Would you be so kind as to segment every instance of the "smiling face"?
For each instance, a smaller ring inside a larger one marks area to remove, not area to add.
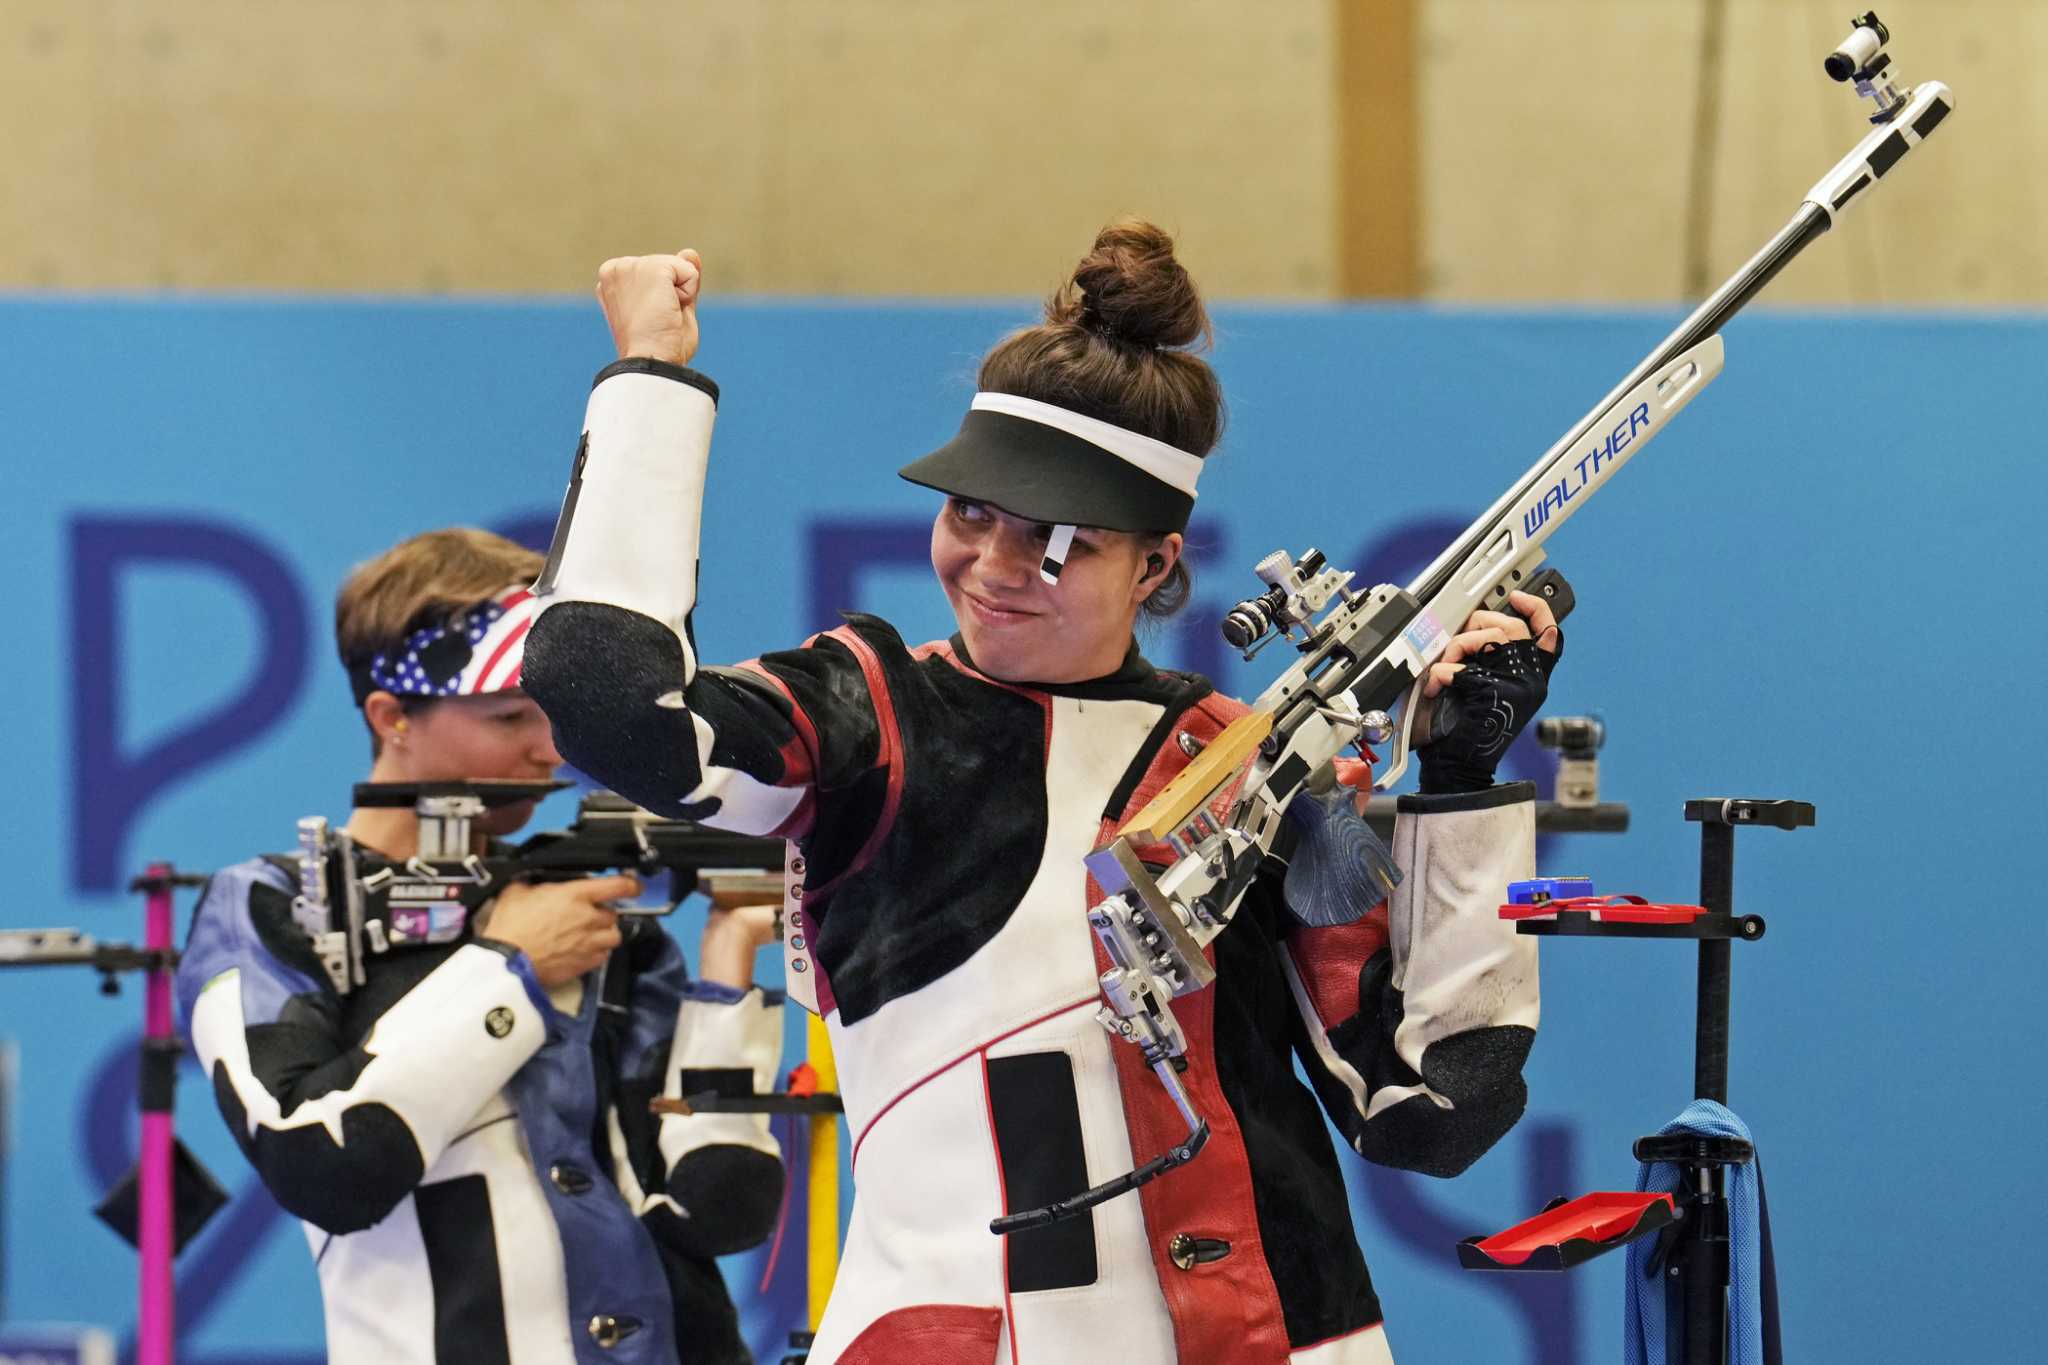
[[[551,779],[563,761],[553,744],[550,723],[535,702],[517,690],[440,699],[405,716],[405,730],[392,733],[376,759],[373,781],[501,780],[540,781]],[[523,801],[492,809],[476,822],[477,830],[500,837],[516,830],[532,817],[536,802]]]
[[[1016,517],[989,505],[950,497],[934,522],[931,551],[933,567],[953,609],[961,635],[976,667],[992,678],[1013,682],[1071,683],[1108,675],[1118,669],[1130,646],[1138,607],[1178,556],[1182,537],[1174,533],[1155,543],[1152,537],[1085,527],[1078,530],[1057,584],[1046,584],[1039,571],[1052,526]],[[1159,554],[1162,566],[1158,573],[1147,573],[1147,556]]]

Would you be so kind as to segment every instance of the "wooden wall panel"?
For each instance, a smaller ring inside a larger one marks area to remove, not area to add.
[[[1664,301],[1682,297],[1686,191],[1697,85],[1695,59],[1706,0],[1425,0],[1423,108],[1425,278],[1429,295],[1451,301]],[[1939,77],[1957,91],[1957,115],[1925,150],[1771,287],[1772,304],[2005,305],[2048,302],[2048,204],[2037,167],[2048,145],[2048,94],[2030,73],[2048,51],[2048,8],[2030,0],[1889,0],[1878,9],[1893,31],[1896,69],[1908,82]],[[1805,190],[1861,135],[1868,106],[1819,71],[1855,8],[1830,0],[1728,0],[1708,238],[1711,279],[1723,279],[1792,214]]]
[[[1661,300],[1677,293],[1693,87],[1690,56],[1697,37],[1697,4],[1673,0],[1425,0],[1421,68],[1422,214],[1426,293],[1446,300]]]
[[[1861,126],[1857,102],[1817,71],[1853,6],[1827,0],[1043,0],[1022,6],[963,0],[219,0],[178,8],[139,0],[16,0],[0,12],[0,287],[542,292],[585,289],[595,262],[611,252],[699,245],[720,288],[759,293],[944,296],[1037,294],[1058,280],[1102,220],[1132,210],[1167,224],[1212,295],[1303,299],[1408,293],[1453,302],[1666,302],[1681,298],[1701,16],[1710,2],[1727,7],[1706,255],[1717,280],[1764,238]],[[2035,0],[1886,0],[1903,74],[1949,80],[1960,107],[1937,141],[1773,288],[1773,303],[2048,304],[2048,87],[2033,67],[2048,47],[2048,7]],[[1388,159],[1362,170],[1356,147],[1384,122]],[[1405,263],[1387,244],[1393,227],[1412,235]]]
[[[1348,298],[1414,298],[1422,292],[1420,177],[1421,155],[1418,112],[1419,0],[1346,0],[1333,6],[1337,61],[1332,111],[1336,141],[1335,186],[1338,295]]]
[[[0,285],[34,287],[101,282],[93,231],[100,209],[95,192],[100,177],[94,158],[93,56],[87,44],[55,17],[57,6],[48,5],[49,16],[40,13],[7,23],[0,37],[0,164],[5,166],[5,192],[0,194]]]
[[[1183,235],[1189,260],[1217,294],[1314,297],[1332,285],[1328,9],[1323,0],[1291,0],[1255,8],[1222,0],[1044,1],[1024,6],[909,0],[550,3],[508,0],[222,0],[176,9],[129,0],[23,0],[0,19],[0,110],[15,194],[0,220],[0,284],[74,287],[532,291],[581,288],[605,253],[698,244],[725,287],[766,292],[938,295],[1036,293],[1055,281],[1108,216],[1141,211]]]
[[[1773,285],[1773,303],[2001,306],[2048,302],[2048,261],[2042,241],[2048,210],[2039,168],[2048,152],[2048,109],[2037,72],[2048,55],[2048,10],[2033,0],[1889,0],[1877,10],[1893,31],[1894,68],[1907,83],[1938,77],[1956,91],[1956,115],[1872,197]],[[1729,51],[1746,57],[1731,69],[1723,123],[1724,151],[1716,179],[1715,256],[1724,275],[1782,221],[1818,174],[1853,142],[1868,104],[1817,74],[1818,61],[1846,29],[1843,7],[1820,0],[1732,0]]]
[[[1332,284],[1328,16],[1323,4],[1285,3],[1256,7],[1219,0],[1130,0],[1118,5],[1050,0],[1023,7],[851,0],[820,19],[807,8],[780,11],[780,187],[786,202],[762,220],[772,234],[776,288],[914,294],[1038,293],[1057,281],[1106,218],[1125,211],[1148,215],[1179,235],[1198,278],[1219,295],[1325,296]]]

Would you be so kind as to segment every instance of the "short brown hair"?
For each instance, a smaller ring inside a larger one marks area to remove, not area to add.
[[[1125,217],[1107,224],[1069,278],[1047,299],[1044,322],[1007,335],[984,358],[978,376],[979,388],[1054,404],[1138,432],[1195,455],[1206,456],[1222,435],[1225,413],[1220,383],[1208,363],[1194,352],[1208,345],[1213,332],[1198,290],[1175,254],[1171,235],[1143,219]],[[1158,620],[1177,612],[1189,599],[1191,581],[1183,558],[1141,607],[1146,619]]]
[[[412,632],[451,616],[512,585],[532,582],[545,564],[539,554],[497,534],[476,528],[456,527],[425,532],[407,539],[354,568],[341,586],[335,601],[335,641],[343,665],[354,669],[379,653],[396,650]]]

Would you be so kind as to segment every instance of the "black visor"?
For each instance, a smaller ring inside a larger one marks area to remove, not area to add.
[[[1069,524],[1132,532],[1185,532],[1195,498],[1087,439],[1041,422],[985,409],[969,410],[953,440],[898,471],[903,479],[969,501],[990,504],[1014,516],[1053,525]]]

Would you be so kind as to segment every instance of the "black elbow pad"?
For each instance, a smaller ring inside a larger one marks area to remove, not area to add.
[[[685,799],[703,783],[697,736],[689,711],[661,698],[679,698],[686,672],[682,645],[667,627],[643,614],[604,604],[572,602],[553,605],[535,621],[526,641],[520,684],[550,718],[557,748],[569,762],[627,798],[672,819],[702,817]]]
[[[782,1201],[785,1177],[781,1160],[750,1146],[717,1143],[688,1152],[678,1163],[668,1182],[668,1193],[687,1215],[677,1223],[676,1242],[688,1254],[711,1256],[729,1255],[763,1243],[773,1232]]]
[[[213,1080],[217,1100],[234,1136],[269,1190],[283,1209],[325,1231],[337,1235],[361,1231],[383,1220],[418,1184],[424,1173],[423,1160],[411,1130],[390,1107],[375,1102],[350,1106],[342,1116],[343,1142],[337,1146],[325,1126],[317,1123],[280,1129],[259,1126],[253,1136],[248,1134],[245,1110],[223,1066],[216,1066]]]

